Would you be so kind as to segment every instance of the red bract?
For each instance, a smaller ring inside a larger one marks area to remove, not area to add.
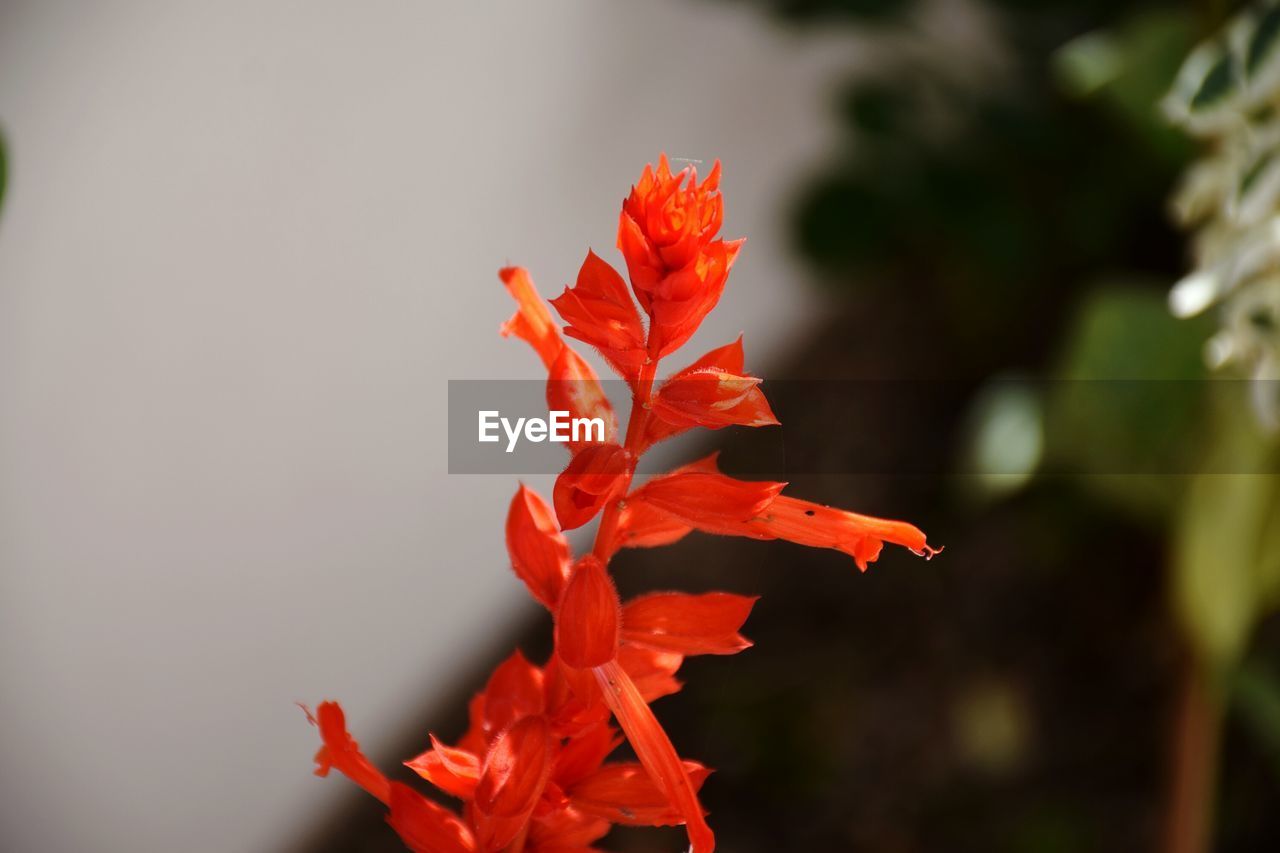
[[[654,388],[658,361],[687,341],[719,299],[742,242],[718,238],[723,216],[719,163],[700,184],[691,168],[673,173],[665,157],[646,169],[623,205],[618,238],[631,286],[605,261],[589,251],[574,285],[552,302],[567,325],[563,334],[523,268],[506,268],[499,274],[518,306],[502,333],[527,340],[548,370],[548,407],[605,422],[603,441],[585,438],[568,443],[573,457],[555,484],[551,505],[522,484],[509,506],[505,540],[514,572],[554,618],[555,651],[541,668],[517,652],[501,664],[469,706],[469,728],[453,747],[429,734],[430,748],[406,764],[430,784],[463,803],[457,813],[386,777],[368,761],[347,731],[341,707],[326,701],[310,716],[324,742],[315,759],[319,776],[336,768],[389,808],[387,820],[410,850],[431,853],[591,853],[612,824],[685,825],[693,853],[712,853],[716,843],[697,795],[710,770],[680,757],[649,704],[682,688],[677,674],[687,655],[734,654],[752,645],[739,633],[757,599],[728,593],[654,592],[621,604],[608,570],[609,559],[621,547],[656,547],[674,543],[692,531],[780,540],[843,551],[864,571],[888,541],[927,557],[936,553],[920,530],[909,523],[868,517],[783,496],[784,483],[737,480],[718,471],[714,454],[632,488],[637,459],[654,443],[689,429],[776,425],[759,379],[745,372],[742,339],[707,353]],[[620,444],[613,407],[592,367],[563,339],[566,335],[594,347],[631,387],[633,412]],[[593,547],[575,561],[563,531],[581,527],[600,516]],[[620,727],[640,763],[606,761],[623,739],[611,721]]]

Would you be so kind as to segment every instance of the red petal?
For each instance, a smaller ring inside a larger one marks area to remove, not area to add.
[[[563,788],[568,788],[595,772],[621,742],[622,738],[616,730],[606,722],[600,722],[565,743],[557,756],[552,778]]]
[[[628,505],[642,501],[701,531],[731,535],[746,535],[743,524],[762,513],[777,497],[786,483],[762,481],[741,481],[718,473],[687,470],[654,478],[627,498]]]
[[[694,785],[665,732],[627,674],[617,662],[611,662],[593,669],[606,700],[647,772],[685,822],[693,853],[712,853],[715,846],[714,835],[705,821]]]
[[[683,823],[683,817],[672,805],[665,792],[658,787],[640,763],[612,763],[603,766],[595,773],[574,786],[569,792],[573,804],[584,812],[604,818],[614,823],[637,826],[665,826]],[[698,791],[710,773],[709,769],[696,762],[684,760],[683,765],[694,791]]]
[[[629,452],[615,444],[592,445],[576,454],[556,481],[553,492],[553,502],[562,530],[575,529],[590,521],[607,502],[624,493],[629,484],[635,461]]]
[[[730,373],[741,374],[745,372],[745,358],[743,344],[743,338],[741,334],[736,341],[709,351],[679,373],[683,374],[709,368],[716,368]]]
[[[656,337],[658,356],[665,356],[682,346],[696,331],[702,321],[717,303],[724,289],[731,268],[740,250],[742,240],[732,242],[718,241],[709,245],[696,261],[687,268],[671,275],[659,283],[658,291],[669,294],[664,297],[655,297],[652,302],[651,338]]]
[[[617,592],[602,563],[592,555],[587,555],[579,561],[562,596],[555,620],[555,642],[557,655],[568,666],[580,669],[596,666],[613,659],[617,653],[619,638],[619,602]]]
[[[564,664],[557,655],[553,654],[545,667],[546,712],[555,734],[561,737],[574,737],[608,720],[608,710],[602,703],[598,687],[589,672],[571,668]]]
[[[511,842],[527,823],[549,779],[553,760],[553,743],[546,719],[540,716],[524,718],[498,736],[488,754],[472,800],[479,818],[476,822],[480,844],[486,850],[498,850]]]
[[[915,526],[905,522],[870,517],[783,496],[776,499],[761,516],[751,522],[750,527],[757,538],[778,538],[804,545],[837,549],[852,556],[862,571],[877,558],[883,542],[898,544],[928,558],[938,551],[927,545],[925,534]]]
[[[544,709],[543,672],[532,664],[517,650],[494,671],[485,687],[483,708],[484,724],[487,733],[496,733],[522,718],[533,715],[541,715]]]
[[[432,802],[402,783],[394,782],[390,786],[390,810],[387,820],[407,847],[416,853],[473,853],[476,849],[475,841],[469,829],[457,816],[444,807]]]
[[[603,432],[603,442],[614,443],[617,438],[617,419],[611,404],[594,370],[570,347],[564,346],[554,363],[550,366],[546,394],[549,411],[567,411],[571,418],[600,419],[604,430],[593,429],[583,431],[578,440],[568,442],[569,449],[575,452],[600,444],[599,435]]]
[[[546,367],[550,368],[559,355],[563,345],[558,328],[545,304],[535,289],[526,269],[521,267],[508,267],[500,270],[498,275],[517,304],[517,313],[501,327],[501,333],[505,336],[515,335],[529,343],[539,355]]]
[[[758,386],[760,382],[758,378],[731,373],[715,368],[702,368],[679,374],[662,385],[654,402],[653,411],[659,418],[678,428],[697,426],[715,429],[733,425],[752,426],[778,425],[777,420]]]
[[[645,356],[645,331],[639,314],[623,279],[608,263],[589,251],[579,272],[575,286],[567,289],[561,296],[551,302],[567,325],[565,333],[602,350],[639,351],[641,363]]]
[[[606,835],[610,828],[610,823],[600,818],[586,814],[575,808],[565,807],[544,816],[535,816],[529,836],[529,853],[600,853],[591,844]]]
[[[628,675],[645,701],[651,703],[662,697],[674,694],[680,691],[684,685],[675,677],[685,657],[678,653],[658,650],[630,644],[624,644],[619,649],[618,662]]]
[[[529,589],[533,597],[549,609],[554,609],[569,573],[570,563],[570,552],[568,544],[559,529],[551,509],[537,493],[521,485],[511,503],[506,523],[506,542],[513,569]]]
[[[486,758],[474,795],[475,805],[486,815],[500,817],[514,817],[531,811],[549,777],[552,765],[552,739],[547,723],[541,715],[522,719],[498,736]]]
[[[314,715],[304,707],[309,720],[319,728],[324,745],[315,755],[316,776],[327,776],[330,770],[336,768],[367,792],[385,804],[390,804],[390,789],[388,780],[361,752],[358,744],[347,731],[344,712],[337,702],[325,701],[318,706]]]
[[[605,552],[606,556],[610,556],[620,547],[656,547],[670,544],[682,538],[693,529],[670,515],[643,501],[628,501],[622,507],[613,538]]]
[[[431,733],[430,739],[434,747],[404,764],[420,776],[448,794],[464,799],[471,798],[480,774],[480,760],[473,752],[444,745]]]
[[[684,655],[709,654],[734,654],[752,645],[737,632],[746,620],[757,598],[718,592],[697,595],[674,593],[654,593],[631,600],[623,608],[623,639],[627,642]]]

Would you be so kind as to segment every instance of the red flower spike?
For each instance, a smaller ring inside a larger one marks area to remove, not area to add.
[[[467,750],[450,747],[442,743],[431,733],[432,748],[404,764],[422,778],[446,793],[461,799],[471,799],[480,775],[480,760],[477,755]]]
[[[682,268],[694,261],[698,253],[719,231],[723,218],[723,201],[719,192],[720,164],[716,162],[707,178],[700,186],[697,182],[696,171],[691,166],[672,176],[666,156],[661,155],[656,172],[648,165],[624,202],[622,216],[635,226],[628,229],[627,245],[621,245],[636,284],[635,269],[652,269],[661,280],[661,272]],[[642,273],[638,287],[644,290],[652,290],[646,276]]]
[[[684,471],[654,478],[627,497],[628,504],[644,502],[699,530],[730,535],[743,535],[746,522],[761,515],[779,495],[786,483],[762,481],[742,481],[717,473],[694,471]]]
[[[673,592],[648,594],[629,601],[623,608],[623,642],[684,655],[713,654],[736,654],[752,644],[738,633],[758,598],[719,592],[694,595]]]
[[[390,804],[390,787],[387,779],[361,752],[358,744],[347,731],[344,712],[337,702],[325,701],[318,706],[314,715],[303,706],[309,721],[318,727],[324,744],[315,756],[316,769],[315,774],[322,777],[327,776],[330,770],[336,768],[368,793],[385,804]]]
[[[692,781],[665,732],[630,678],[618,663],[612,661],[593,669],[607,703],[626,734],[627,738],[650,777],[685,823],[693,853],[712,853],[715,847],[714,835],[707,824]]]
[[[703,368],[680,374],[663,384],[654,402],[653,411],[662,420],[678,428],[698,426],[714,429],[735,425],[754,427],[779,424],[758,386],[761,380],[724,371],[717,368]]]
[[[553,504],[562,530],[570,530],[582,526],[592,519],[607,502],[621,496],[629,485],[634,466],[634,458],[630,452],[615,444],[591,445],[575,455],[567,467],[557,478],[553,491]]]
[[[657,787],[642,765],[635,763],[611,763],[602,767],[594,774],[580,782],[569,791],[569,796],[574,805],[585,813],[595,815],[618,824],[637,826],[667,826],[683,823],[683,818],[673,807],[664,792]],[[711,771],[699,763],[685,760],[682,765],[695,792],[699,790]]]
[[[509,267],[499,270],[499,277],[517,303],[517,313],[502,325],[501,332],[504,337],[514,335],[528,342],[535,349],[548,369],[556,361],[564,345],[556,325],[543,301],[535,289],[527,270],[521,267]]]
[[[525,717],[500,734],[493,744],[486,758],[472,801],[480,818],[477,822],[480,845],[487,850],[498,850],[512,841],[527,823],[549,779],[553,760],[553,742],[546,720],[540,716]]]
[[[932,557],[923,533],[909,523],[872,518],[780,496],[784,483],[739,481],[719,473],[713,455],[649,481],[627,495],[639,456],[652,444],[689,428],[777,423],[755,377],[745,373],[742,340],[711,351],[654,389],[659,359],[687,341],[720,298],[742,243],[718,237],[723,217],[719,163],[701,184],[690,168],[673,175],[665,156],[644,172],[623,205],[618,234],[634,296],[649,319],[647,332],[626,285],[610,265],[589,252],[575,283],[553,303],[569,326],[564,333],[595,346],[630,385],[633,406],[625,437],[619,440],[615,413],[595,372],[568,344],[524,269],[513,267],[499,272],[518,309],[502,330],[530,342],[548,370],[548,408],[606,422],[605,435],[571,442],[573,458],[557,480],[550,505],[521,485],[509,509],[505,533],[513,570],[554,617],[555,649],[544,667],[536,667],[517,652],[496,668],[484,690],[468,704],[469,728],[454,747],[431,736],[431,748],[406,764],[439,789],[463,800],[462,818],[384,776],[359,750],[336,703],[323,703],[311,718],[324,742],[315,759],[320,776],[335,767],[389,807],[388,820],[410,849],[435,853],[593,853],[612,823],[655,824],[685,823],[693,853],[712,853],[715,843],[697,796],[708,770],[679,758],[648,704],[682,689],[676,674],[689,654],[732,654],[751,645],[739,632],[756,599],[727,593],[642,595],[622,608],[605,564],[619,548],[671,544],[693,530],[763,539],[781,539],[848,552],[863,570],[889,541]],[[574,564],[563,531],[577,527],[603,515],[590,553]],[[640,759],[640,765],[605,763],[620,741],[611,714]]]
[[[647,358],[645,330],[635,304],[623,279],[608,263],[589,251],[578,275],[576,284],[551,302],[566,324],[565,334],[583,341],[600,350],[624,378],[634,379]]]
[[[587,555],[578,562],[562,597],[555,617],[555,643],[558,656],[563,663],[572,668],[584,669],[600,665],[613,659],[617,655],[620,627],[620,605],[617,592],[602,563],[592,555]]]
[[[530,663],[518,649],[493,672],[484,690],[483,717],[484,730],[491,735],[498,732],[525,717],[542,714],[544,707],[543,671]]]
[[[476,849],[475,841],[470,830],[459,818],[447,809],[429,800],[402,783],[392,782],[390,786],[390,810],[387,817],[388,822],[408,848],[416,853],[474,853]]]
[[[521,484],[511,503],[506,522],[506,543],[513,570],[526,585],[534,598],[550,610],[554,609],[569,573],[571,561],[568,543],[560,531],[550,507],[537,493]]]
[[[549,368],[546,396],[549,411],[568,411],[571,418],[599,419],[604,423],[603,440],[607,443],[617,443],[617,420],[612,406],[594,370],[575,351],[565,345],[557,358]],[[568,447],[574,453],[599,444],[595,434],[584,434],[577,440],[569,440]]]
[[[783,496],[775,500],[761,516],[751,522],[750,529],[757,538],[777,538],[813,547],[834,548],[853,557],[860,570],[864,571],[878,556],[883,542],[898,544],[928,559],[941,550],[929,546],[923,531],[909,523],[866,516]]]

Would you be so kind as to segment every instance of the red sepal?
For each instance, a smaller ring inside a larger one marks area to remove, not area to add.
[[[684,818],[672,805],[665,792],[658,787],[640,763],[608,763],[568,791],[571,802],[585,813],[595,815],[618,824],[637,826],[668,826],[684,823]],[[699,790],[711,771],[697,762],[685,760],[683,764],[694,792]]]
[[[576,454],[557,479],[553,491],[553,504],[562,530],[570,530],[582,526],[592,519],[608,501],[623,494],[629,484],[634,466],[634,459],[628,451],[616,444],[592,445]]]
[[[589,251],[578,274],[576,284],[551,302],[566,324],[565,334],[583,341],[600,350],[621,375],[633,380],[647,358],[645,332],[639,313],[623,279],[608,263]]]
[[[625,642],[684,655],[713,654],[735,654],[752,644],[738,633],[758,598],[719,592],[698,595],[670,592],[647,594],[631,600],[624,605],[622,637]]]
[[[617,592],[603,564],[594,555],[587,555],[578,562],[562,596],[555,618],[555,643],[557,655],[563,663],[570,667],[581,669],[597,666],[613,659],[617,654],[620,629],[620,605]]]
[[[511,502],[506,522],[506,543],[513,570],[526,585],[534,598],[549,609],[554,609],[568,576],[571,563],[569,545],[560,531],[550,506],[534,491],[521,484]]]
[[[480,758],[470,751],[448,746],[440,742],[435,735],[430,734],[432,748],[404,764],[414,772],[446,793],[461,799],[468,799],[473,795],[480,773]]]

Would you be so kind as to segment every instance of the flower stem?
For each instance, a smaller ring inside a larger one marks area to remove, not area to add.
[[[1222,713],[1221,697],[1214,683],[1210,669],[1194,655],[1188,655],[1182,670],[1173,733],[1171,786],[1163,848],[1166,853],[1206,853],[1211,847],[1213,804],[1215,794]]]
[[[632,395],[632,405],[624,440],[624,448],[638,456],[651,413],[652,393],[659,359],[652,354],[648,361],[643,365]],[[612,550],[612,541],[616,532],[623,497],[608,502],[603,509],[592,552],[606,565]]]

